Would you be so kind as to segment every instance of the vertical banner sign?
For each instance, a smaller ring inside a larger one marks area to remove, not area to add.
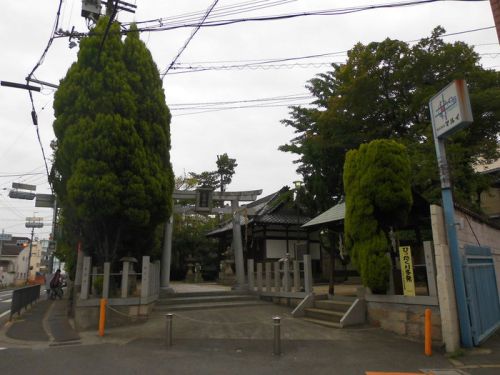
[[[402,280],[404,295],[407,296],[415,296],[415,287],[413,269],[412,259],[411,254],[411,250],[409,246],[399,246],[401,268]]]

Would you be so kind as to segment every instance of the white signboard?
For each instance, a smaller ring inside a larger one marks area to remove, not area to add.
[[[430,99],[429,105],[432,123],[436,137],[443,137],[451,134],[469,124],[473,121],[467,86],[465,80],[455,80]]]

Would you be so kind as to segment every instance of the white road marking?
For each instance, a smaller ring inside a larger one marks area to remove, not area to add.
[[[13,299],[9,299],[1,301],[2,302],[8,303],[13,301],[11,300]]]
[[[0,314],[0,318],[3,318],[1,317],[5,316],[10,313],[10,310],[8,310]]]

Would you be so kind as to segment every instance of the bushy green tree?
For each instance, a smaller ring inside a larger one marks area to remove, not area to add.
[[[216,166],[217,164],[217,170],[213,171],[204,171],[200,173],[190,172],[189,175],[190,182],[199,187],[211,187],[215,189],[219,188],[223,192],[232,181],[232,177],[235,173],[235,169],[238,165],[236,159],[228,157],[227,152],[221,155],[217,155]]]
[[[173,179],[169,158],[169,130],[170,114],[166,106],[157,69],[146,47],[139,39],[137,33],[131,32],[124,43],[121,38],[119,23],[113,23],[101,49],[101,44],[108,17],[102,17],[89,35],[81,41],[77,61],[71,66],[56,93],[54,103],[55,118],[54,129],[57,140],[54,156],[52,178],[66,226],[72,230],[72,235],[66,236],[71,243],[81,238],[86,252],[103,260],[113,260],[124,254],[136,255],[147,254],[157,244],[158,226],[166,220],[171,210],[170,204]]]
[[[297,155],[298,173],[302,175],[308,191],[314,198],[315,208],[319,211],[327,209],[344,195],[343,168],[347,151],[375,139],[384,138],[395,139],[407,146],[411,159],[411,182],[415,190],[432,202],[440,198],[439,180],[428,104],[430,98],[455,78],[465,78],[469,86],[474,122],[471,126],[459,132],[448,140],[447,153],[450,164],[456,199],[463,204],[471,204],[471,198],[487,186],[487,181],[473,170],[474,164],[482,160],[493,160],[499,157],[498,140],[500,129],[500,73],[482,68],[479,56],[472,47],[462,42],[445,43],[442,38],[445,29],[437,27],[429,38],[424,38],[412,46],[405,42],[390,39],[366,45],[358,43],[348,53],[346,64],[332,64],[333,70],[319,75],[308,83],[307,87],[315,99],[309,107],[296,106],[291,108],[290,118],[282,121],[285,125],[295,128],[296,137],[279,149]]]
[[[359,271],[364,285],[370,287],[375,293],[384,293],[388,286],[390,267],[390,261],[386,254],[390,251],[388,233],[391,227],[397,228],[405,225],[412,203],[412,197],[409,179],[410,175],[410,163],[406,148],[402,145],[390,140],[376,140],[366,144],[362,144],[358,150],[352,150],[347,153],[344,170],[344,178],[346,211],[344,226],[346,247],[350,253],[353,261]]]

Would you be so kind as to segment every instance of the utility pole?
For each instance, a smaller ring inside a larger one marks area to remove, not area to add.
[[[28,261],[28,266],[26,283],[28,283],[29,279],[30,267],[32,251],[32,246],[34,234],[34,229],[37,228],[42,228],[43,226],[42,218],[40,217],[27,217],[26,220],[25,227],[27,228],[31,228],[31,236],[29,252]]]

